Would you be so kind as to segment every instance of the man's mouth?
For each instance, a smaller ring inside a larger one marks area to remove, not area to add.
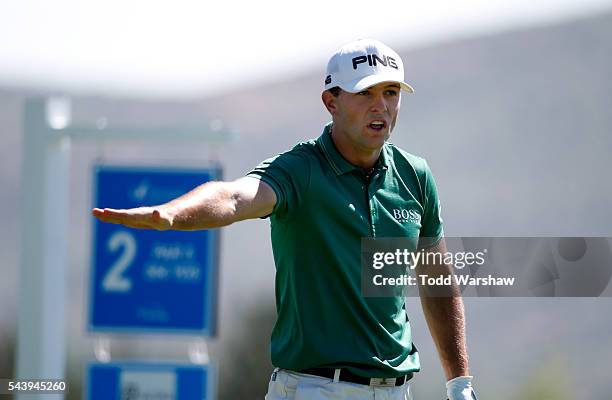
[[[383,120],[374,120],[367,126],[370,128],[378,131],[382,131],[386,126],[387,125],[385,121]]]

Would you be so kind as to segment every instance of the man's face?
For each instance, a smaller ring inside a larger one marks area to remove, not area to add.
[[[339,96],[333,99],[335,106],[330,110],[334,120],[334,131],[338,131],[356,150],[368,152],[379,149],[390,136],[391,132],[395,125],[400,107],[400,85],[392,82],[383,82],[358,93],[340,92]]]

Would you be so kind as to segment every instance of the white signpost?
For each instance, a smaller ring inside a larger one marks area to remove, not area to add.
[[[24,139],[23,143],[21,213],[22,222],[21,239],[21,256],[16,374],[18,379],[65,379],[65,292],[66,273],[68,264],[67,244],[68,226],[70,148],[72,139],[94,140],[123,139],[134,139],[211,142],[222,143],[234,138],[232,133],[221,130],[218,124],[198,126],[177,126],[154,129],[114,127],[104,129],[94,126],[71,126],[70,101],[66,99],[39,99],[26,100],[24,115]],[[60,394],[21,394],[16,398],[26,400],[57,400],[65,398]]]

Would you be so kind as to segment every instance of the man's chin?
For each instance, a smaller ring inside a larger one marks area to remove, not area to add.
[[[365,147],[372,151],[376,151],[382,148],[387,140],[389,138],[383,137],[379,138],[381,139],[371,140],[370,140],[366,143],[364,143]]]
[[[376,134],[370,134],[368,138],[368,142],[373,145],[379,147],[383,145],[389,138],[390,137],[389,132],[376,132]]]

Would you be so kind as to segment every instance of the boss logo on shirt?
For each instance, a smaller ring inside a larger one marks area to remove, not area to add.
[[[398,67],[394,58],[383,55],[381,59],[378,54],[367,54],[367,56],[362,56],[354,57],[352,60],[353,69],[356,70],[360,64],[367,62],[369,66],[375,66],[379,63],[384,66],[393,68],[397,70]]]
[[[420,224],[421,219],[421,215],[415,210],[397,209],[393,209],[393,216],[397,221],[402,223],[411,222],[416,224]]]

